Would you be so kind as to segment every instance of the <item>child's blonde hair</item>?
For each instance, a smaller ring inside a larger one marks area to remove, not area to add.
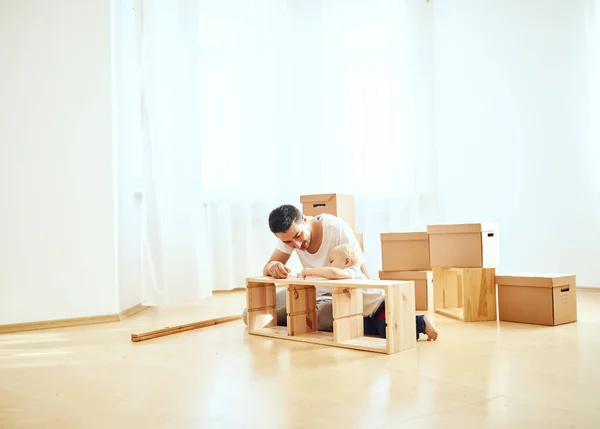
[[[361,249],[356,247],[351,244],[342,244],[333,247],[330,251],[341,251],[345,256],[350,258],[352,262],[352,265],[360,265],[364,262],[364,258]]]

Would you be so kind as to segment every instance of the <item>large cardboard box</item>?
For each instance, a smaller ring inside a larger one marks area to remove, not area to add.
[[[424,311],[433,310],[433,296],[432,273],[431,271],[379,271],[379,280],[398,280],[413,281],[415,286],[415,310],[420,311]]]
[[[364,252],[364,242],[363,233],[361,232],[356,232],[355,235],[362,251]]]
[[[495,273],[495,268],[446,268],[434,267],[432,270],[433,274],[434,312],[465,322],[493,321],[497,320]]]
[[[390,233],[380,233],[382,260],[382,271],[422,271],[431,269],[430,258],[430,246],[427,232],[390,232]]]
[[[341,218],[349,224],[353,231],[356,231],[355,224],[355,204],[353,195],[330,193],[332,194],[322,194],[302,195],[300,199],[303,214],[309,216],[315,216],[324,213],[330,214]]]
[[[430,259],[431,267],[476,268],[494,268],[498,265],[499,257],[498,226],[494,223],[475,223],[473,224],[460,224],[428,225],[427,230],[429,235]]]
[[[499,320],[504,321],[553,326],[577,321],[576,275],[555,274],[519,273],[508,275],[498,275],[495,279],[498,291],[498,302]]]

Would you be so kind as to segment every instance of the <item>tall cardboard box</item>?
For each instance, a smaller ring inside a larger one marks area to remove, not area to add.
[[[427,232],[391,232],[389,233],[380,233],[382,260],[382,271],[423,271],[430,270],[431,266],[430,261],[430,246]]]
[[[309,216],[315,216],[324,213],[330,214],[341,218],[349,224],[353,231],[356,231],[355,224],[355,204],[353,195],[330,193],[332,194],[322,194],[302,195],[300,199],[303,214]]]
[[[494,223],[474,223],[472,224],[456,224],[428,225],[427,230],[429,235],[430,257],[431,267],[470,268],[496,268],[499,258],[498,226]]]
[[[432,271],[379,271],[379,280],[398,280],[413,281],[415,286],[415,310],[420,311],[424,311],[433,310],[433,296]]]
[[[355,235],[362,251],[364,252],[364,244],[363,233],[361,232],[356,232]]]
[[[497,285],[499,318],[502,321],[525,323],[552,326],[575,322],[577,321],[576,275],[554,274],[546,274],[524,273],[525,274],[498,275],[495,279]]]

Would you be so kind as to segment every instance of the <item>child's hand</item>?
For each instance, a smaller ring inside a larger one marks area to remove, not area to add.
[[[308,268],[304,268],[301,273],[302,278],[305,279],[306,279],[306,277],[311,275],[312,269]]]

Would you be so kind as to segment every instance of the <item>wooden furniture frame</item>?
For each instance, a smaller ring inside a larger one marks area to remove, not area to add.
[[[434,312],[464,322],[489,321],[497,320],[496,299],[495,268],[447,268],[435,267],[433,271]]]
[[[416,347],[416,336],[414,283],[410,281],[374,280],[337,280],[289,278],[281,280],[269,277],[246,278],[247,294],[247,318],[249,334],[352,349],[390,354],[407,350]],[[385,295],[386,327],[386,338],[364,336],[362,289],[382,289]],[[316,300],[316,287],[328,287],[332,288],[333,332],[317,331]],[[276,286],[284,286],[286,290],[287,327],[277,325]]]

